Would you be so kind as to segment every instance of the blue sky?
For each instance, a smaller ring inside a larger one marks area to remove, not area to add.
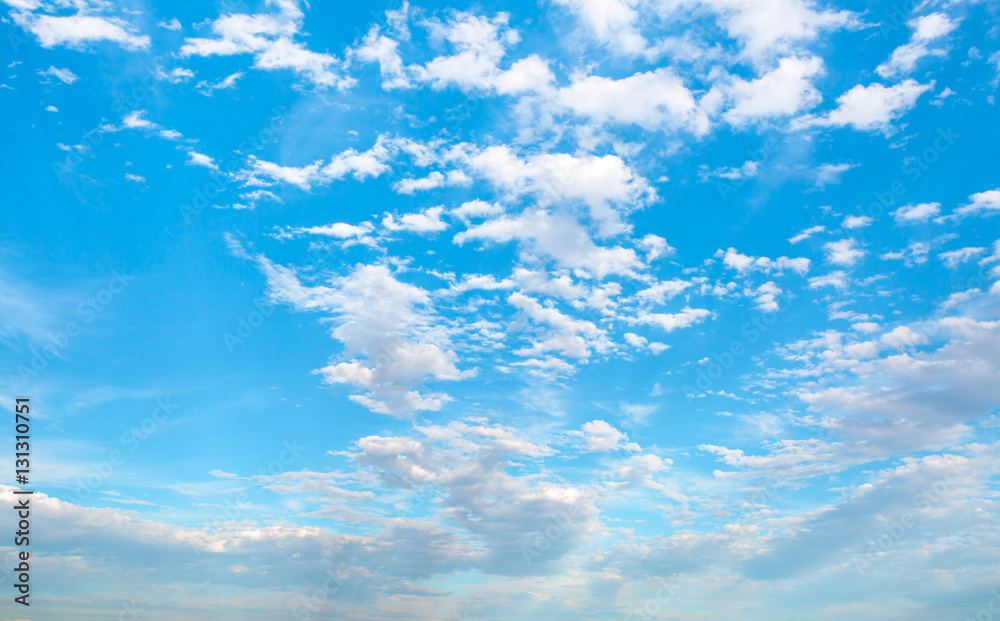
[[[5,0],[0,91],[6,118],[0,189],[0,343],[4,409],[24,395],[34,402],[33,484],[36,494],[32,620],[83,618],[202,619],[761,619],[956,620],[989,614],[997,596],[1000,325],[999,31],[997,2],[812,3],[805,0],[545,0],[523,3],[177,3]]]

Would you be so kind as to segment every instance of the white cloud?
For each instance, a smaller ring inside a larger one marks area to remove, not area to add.
[[[702,322],[713,315],[710,310],[686,307],[679,313],[668,314],[664,313],[654,313],[642,311],[634,318],[628,318],[629,323],[635,323],[659,327],[668,333],[678,329],[683,329]]]
[[[879,331],[880,327],[878,323],[872,322],[857,322],[859,323],[851,324],[851,328],[856,331],[863,334],[871,334]]]
[[[646,54],[649,44],[638,30],[639,15],[634,7],[636,3],[625,0],[552,0],[553,3],[565,7],[579,16],[580,20],[598,41],[609,46],[614,50],[622,54],[633,56]]]
[[[66,84],[72,84],[79,80],[78,76],[68,69],[61,69],[51,65],[48,69],[37,71],[38,75],[43,76],[46,82],[51,82],[51,78],[54,78]]]
[[[359,452],[352,455],[358,464],[372,468],[379,478],[405,490],[432,491],[434,499],[439,499],[443,518],[460,527],[478,551],[472,559],[485,573],[518,576],[559,571],[561,559],[580,546],[587,534],[597,529],[594,490],[545,477],[512,474],[512,465],[553,453],[547,446],[526,440],[507,428],[476,423],[453,422],[445,426],[417,427],[423,438],[369,436],[358,441]],[[540,534],[553,524],[559,534],[546,540]],[[441,615],[428,610],[426,616]],[[539,549],[539,540],[546,544]]]
[[[366,222],[356,225],[340,222],[319,226],[291,228],[282,230],[277,236],[280,239],[302,236],[303,235],[312,235],[330,237],[338,239],[362,238],[372,231],[374,227],[369,223]]]
[[[419,191],[425,191],[441,187],[467,185],[471,184],[472,180],[463,171],[450,171],[445,175],[437,171],[433,171],[425,177],[421,178],[408,178],[400,180],[393,185],[393,189],[397,192],[401,194],[411,195]]]
[[[600,124],[612,122],[628,124],[632,123],[647,129],[684,129],[698,136],[705,135],[709,129],[709,120],[695,100],[693,95],[673,69],[661,68],[650,72],[638,73],[619,80],[598,76],[591,76],[574,80],[569,86],[559,89],[553,98],[553,102],[561,108]]]
[[[921,84],[911,79],[888,87],[881,84],[874,84],[867,86],[857,85],[837,99],[839,106],[825,117],[816,119],[807,120],[805,124],[816,124],[828,126],[849,126],[862,131],[880,131],[886,134],[893,133],[891,122],[914,107],[919,97],[932,88],[932,84]]]
[[[269,186],[279,182],[294,185],[305,191],[310,191],[313,185],[324,185],[343,178],[349,174],[357,180],[377,177],[389,170],[387,160],[398,151],[398,144],[380,136],[371,149],[360,153],[354,149],[348,149],[332,157],[328,163],[318,160],[305,166],[284,166],[259,159],[251,154],[248,160],[249,168],[235,173],[233,177],[247,186]]]
[[[992,249],[992,255],[979,261],[979,265],[987,265],[991,263],[997,263],[998,265],[994,266],[990,274],[994,277],[1000,278],[1000,239],[994,242]]]
[[[664,238],[653,234],[646,234],[639,242],[639,246],[646,249],[646,261],[651,263],[661,257],[669,256],[677,250],[669,245]]]
[[[394,184],[394,190],[401,194],[413,194],[418,191],[424,191],[437,188],[442,187],[446,184],[446,176],[437,171],[433,171],[424,178],[412,179],[404,179],[399,181]]]
[[[850,230],[868,227],[873,222],[873,218],[863,215],[859,216],[855,215],[846,216],[841,225],[843,229]]]
[[[505,69],[500,68],[508,48],[521,40],[518,32],[508,26],[509,14],[499,13],[490,18],[465,12],[455,12],[445,21],[430,19],[420,23],[429,30],[433,42],[446,42],[451,48],[451,54],[436,57],[425,64],[406,65],[399,51],[400,42],[384,34],[381,26],[373,26],[358,45],[348,50],[348,56],[362,62],[375,62],[379,65],[383,89],[408,88],[423,84],[439,89],[455,86],[465,91],[478,90],[505,95],[513,95],[547,90],[555,78],[546,60],[534,55],[518,60]],[[407,38],[408,32],[404,30],[408,9],[396,13],[388,30],[395,30],[398,37]]]
[[[835,271],[826,275],[814,277],[809,279],[809,289],[818,289],[823,287],[832,286],[838,289],[843,289],[847,287],[849,281],[845,272],[841,271]]]
[[[627,344],[637,349],[644,349],[648,344],[648,339],[630,332],[623,334],[624,339]]]
[[[211,169],[212,170],[219,170],[213,158],[204,154],[191,150],[187,152],[187,160],[185,163],[188,165],[199,166]]]
[[[977,214],[992,215],[995,213],[1000,213],[1000,188],[977,193],[970,196],[971,202],[955,210],[955,215],[960,217],[964,216]]]
[[[723,118],[732,125],[740,126],[762,120],[791,116],[813,107],[822,100],[821,94],[812,84],[811,79],[823,73],[823,61],[817,57],[802,58],[788,57],[780,60],[777,68],[752,81],[736,78],[723,86],[713,86],[713,90],[719,88],[724,99],[733,101],[733,106],[723,113]],[[715,96],[710,92],[706,97],[711,101]]]
[[[506,53],[506,47],[520,40],[516,30],[508,29],[509,16],[505,13],[499,13],[492,18],[478,16],[468,13],[458,13],[446,22],[429,22],[432,37],[449,43],[455,51],[453,55],[436,57],[424,66],[413,68],[419,80],[438,88],[454,85],[464,89],[488,89],[493,87],[500,72],[498,65]]]
[[[547,91],[550,84],[555,81],[555,77],[549,66],[548,61],[536,55],[531,55],[512,64],[508,70],[499,72],[493,81],[493,88],[500,94],[512,95]]]
[[[904,250],[884,253],[881,258],[888,260],[897,260],[904,261],[906,265],[911,266],[926,263],[931,247],[930,243],[916,241],[911,243]]]
[[[692,286],[691,282],[675,278],[670,280],[656,282],[647,288],[639,291],[636,295],[637,299],[646,302],[650,302],[658,304],[663,304],[665,300],[669,300],[683,292]]]
[[[41,0],[4,0],[4,3],[16,10],[20,10],[33,11],[38,9],[41,5]]]
[[[770,281],[757,288],[754,303],[757,308],[764,312],[775,312],[780,308],[775,298],[782,293],[781,289],[775,285],[774,281]]]
[[[600,352],[608,351],[612,346],[604,331],[589,321],[574,318],[561,312],[557,307],[543,305],[535,299],[518,292],[508,295],[507,301],[540,329],[533,336],[531,345],[513,352],[519,356],[534,357],[554,352],[564,357],[575,359],[588,359],[594,349]]]
[[[933,13],[916,18],[908,23],[914,31],[908,43],[896,49],[888,60],[877,67],[876,72],[884,78],[889,78],[910,73],[914,70],[918,61],[927,56],[946,56],[946,49],[928,47],[930,43],[950,33],[958,26],[958,22],[952,20],[942,13]]]
[[[616,462],[613,471],[616,478],[623,480],[630,486],[652,488],[680,503],[688,500],[671,485],[655,480],[653,475],[669,470],[673,463],[671,459],[665,458],[649,453],[638,455],[631,455],[627,459]]]
[[[800,0],[762,0],[754,2],[746,2],[739,0],[704,0],[706,4],[718,12],[720,20],[731,36],[744,43],[743,54],[758,62],[772,55],[789,51],[798,44],[815,40],[822,32],[856,24],[856,15],[848,11],[815,11],[810,3]]]
[[[849,266],[854,264],[866,254],[862,249],[858,248],[856,242],[852,239],[846,239],[824,244],[824,249],[827,254],[827,262],[837,265],[842,265]]]
[[[796,244],[807,239],[813,235],[825,231],[826,227],[822,225],[817,225],[803,230],[788,240],[792,244]]]
[[[900,326],[895,328],[890,332],[883,334],[880,339],[882,343],[892,348],[899,349],[929,343],[928,339],[925,335],[915,332],[907,326]]]
[[[403,417],[420,410],[437,411],[452,398],[443,392],[421,393],[415,388],[426,379],[455,381],[467,376],[456,368],[457,356],[451,349],[447,334],[437,327],[437,318],[430,306],[430,297],[421,288],[399,281],[384,265],[357,265],[349,274],[333,279],[330,284],[311,287],[302,285],[294,271],[259,256],[258,261],[268,281],[269,295],[274,301],[287,303],[302,311],[323,311],[332,318],[331,336],[344,345],[341,360],[316,371],[329,383],[350,385],[365,392],[350,395],[350,399],[375,412]]]
[[[248,186],[271,185],[277,181],[294,185],[305,191],[309,191],[313,183],[326,181],[320,173],[321,167],[319,161],[303,167],[285,166],[257,159],[255,155],[250,157],[249,163],[252,169],[238,173],[236,177]]]
[[[738,58],[748,57],[753,63],[762,63],[771,58],[788,53],[818,37],[821,32],[858,24],[856,15],[848,11],[815,11],[811,3],[800,0],[767,0],[750,3],[737,0],[705,0],[695,3],[624,0],[552,0],[574,12],[595,41],[622,55],[652,59],[666,53],[672,53],[689,62],[719,52],[708,48],[709,42],[699,40],[697,36],[705,27],[701,22],[706,8],[713,13],[717,24],[743,46]],[[674,26],[689,34],[682,38],[666,38],[650,43],[640,29],[653,26],[667,27]]]
[[[151,130],[155,129],[159,129],[159,125],[144,118],[145,112],[143,111],[137,110],[130,113],[123,118],[122,124],[122,128],[127,129],[147,129]]]
[[[524,292],[541,294],[541,295],[569,301],[578,301],[588,297],[588,289],[582,284],[577,282],[567,274],[554,275],[543,269],[530,269],[519,267],[514,270],[510,283],[511,288],[515,286]],[[593,291],[603,290],[603,288],[595,287]]]
[[[178,31],[182,30],[182,26],[177,18],[171,18],[171,21],[162,20],[157,23],[157,28],[158,27],[173,31]]]
[[[958,25],[958,21],[953,20],[943,13],[933,13],[917,18],[907,23],[914,29],[913,40],[926,41],[930,41],[944,36],[951,33]]]
[[[597,246],[584,228],[571,216],[564,214],[551,214],[543,210],[528,210],[516,217],[503,217],[486,221],[456,235],[454,241],[460,245],[471,240],[481,240],[495,242],[505,242],[515,240],[525,243],[532,252],[540,253],[555,260],[560,267],[581,269],[600,279],[609,274],[628,274],[643,266],[634,250],[629,248]]]
[[[929,343],[931,336],[944,344],[926,351],[909,351],[853,365],[849,380],[835,387],[802,388],[798,394],[814,411],[824,411],[829,418],[828,429],[844,437],[861,442],[864,450],[876,452],[922,450],[955,444],[968,430],[964,422],[979,419],[993,411],[1000,396],[1000,385],[992,379],[1000,375],[1000,322],[949,316],[925,321],[918,330],[902,326],[882,336],[882,342],[893,348],[907,348]]]
[[[985,252],[988,249],[981,247],[966,247],[957,250],[939,253],[939,256],[946,265],[950,268],[954,268]]]
[[[602,420],[596,420],[585,423],[582,427],[582,434],[586,442],[587,451],[592,452],[600,452],[612,450],[618,448],[627,439],[627,435]]]
[[[475,200],[466,202],[451,211],[451,215],[455,216],[467,224],[473,219],[487,218],[501,215],[504,211],[504,207],[497,203],[490,203],[477,199]]]
[[[365,509],[352,514],[377,523],[373,536],[339,534],[336,529],[303,526],[284,520],[230,520],[222,511],[204,513],[212,525],[181,526],[143,516],[135,510],[81,506],[38,492],[32,498],[32,506],[50,516],[58,533],[37,549],[60,566],[75,573],[91,568],[120,574],[131,592],[144,592],[115,610],[125,617],[140,611],[160,616],[156,600],[183,586],[184,578],[172,568],[176,562],[201,575],[212,576],[205,581],[232,594],[236,610],[252,610],[261,600],[253,598],[254,583],[269,575],[265,568],[279,562],[283,553],[297,560],[297,572],[317,573],[337,586],[350,580],[351,586],[373,596],[391,581],[404,591],[413,576],[428,577],[467,568],[473,559],[487,560],[486,552],[510,557],[510,565],[523,560],[518,549],[506,550],[496,543],[475,554],[468,542],[432,523],[402,516],[391,520]],[[546,502],[546,491],[562,488],[559,484],[532,480],[499,472],[482,458],[452,450],[446,453],[454,466],[476,471],[507,502],[495,518],[500,521],[510,517],[505,510],[521,513],[525,519],[541,519],[548,510],[561,508],[558,497]],[[328,510],[343,502],[358,506],[363,499],[373,503],[371,490],[356,491],[337,486],[336,473],[302,471],[260,476],[258,489],[286,496],[282,501],[311,493],[329,498],[322,506]],[[283,596],[281,608],[301,614],[338,614],[347,607],[362,612],[366,605],[342,600],[318,605],[306,596]],[[440,481],[458,501],[473,500],[472,489],[464,492],[461,474],[433,465],[436,472],[448,473]],[[390,471],[378,462],[378,436],[362,443],[373,455],[357,455],[358,472],[370,462],[374,471],[389,477]],[[517,455],[515,443],[505,438],[485,438],[480,443],[495,456]],[[297,578],[285,573],[270,585],[296,594],[302,591]],[[100,615],[102,605],[84,601],[75,608],[85,615]],[[106,490],[107,498],[96,502],[150,503],[123,498],[113,490]],[[233,479],[212,479],[210,485],[217,495],[234,483]],[[242,501],[234,514],[258,516],[257,509]],[[192,621],[209,621],[213,615],[196,612],[184,615]],[[4,502],[14,502],[13,487],[0,488]],[[174,560],[168,563],[144,564],[151,557]],[[393,559],[394,571],[384,572],[385,559]],[[200,592],[189,592],[191,601],[204,601]],[[327,551],[321,559],[309,558],[317,550]],[[590,521],[576,527],[583,533]],[[563,500],[562,511],[572,508]],[[426,552],[416,556],[411,552],[422,549]],[[362,475],[352,474],[350,484]]]
[[[488,147],[482,150],[466,149],[453,155],[474,175],[485,178],[492,184],[516,197],[526,194],[533,194],[542,205],[564,202],[583,202],[589,207],[591,216],[600,223],[603,235],[622,231],[619,213],[612,207],[631,208],[646,204],[657,196],[645,178],[635,172],[617,155],[596,156],[592,155],[576,156],[564,153],[542,153],[521,158],[505,145]]]
[[[243,14],[226,14],[212,22],[211,29],[217,38],[186,38],[184,44],[180,49],[181,56],[229,56],[243,54],[253,54],[255,68],[265,70],[290,70],[306,79],[319,88],[334,88],[343,89],[353,84],[353,80],[343,73],[342,61],[328,54],[313,52],[294,39],[301,31],[304,14],[295,2],[275,2],[280,10],[276,13],[247,15]]]
[[[508,199],[517,199],[527,195],[533,196],[541,206],[584,203],[599,224],[602,236],[624,231],[619,211],[638,208],[656,200],[656,193],[645,178],[635,172],[617,155],[572,155],[564,153],[542,153],[520,157],[507,145],[493,146],[482,149],[464,143],[442,154],[437,153],[433,145],[424,145],[401,139],[389,139],[382,136],[369,151],[360,153],[350,148],[324,165],[320,159],[305,166],[283,166],[250,156],[249,168],[236,174],[236,178],[247,185],[266,186],[279,181],[295,185],[307,191],[314,185],[324,184],[350,173],[357,179],[376,177],[389,169],[387,161],[397,154],[410,154],[418,166],[452,163],[459,167],[446,173],[432,171],[424,178],[407,178],[394,183],[394,189],[402,194],[451,185],[467,185],[475,178],[483,179],[506,193]]]
[[[166,81],[173,84],[181,83],[195,76],[195,73],[189,69],[181,67],[178,67],[171,70],[169,73],[161,69],[157,69],[156,76],[158,79]]]
[[[379,33],[379,28],[374,25],[363,40],[362,43],[349,51],[352,57],[363,62],[375,62],[379,64],[383,88],[388,89],[412,87],[412,83],[398,50],[399,43],[395,40]]]
[[[211,83],[206,81],[199,82],[195,87],[203,94],[209,96],[216,90],[224,90],[234,88],[237,81],[245,74],[241,71],[238,71],[220,80]],[[191,78],[194,74],[189,72]]]
[[[761,169],[760,161],[746,160],[742,166],[738,167],[720,167],[715,169],[711,169],[706,165],[699,166],[699,181],[705,182],[712,178],[732,180],[739,180],[752,178],[758,175]]]
[[[765,257],[758,257],[742,254],[731,247],[724,252],[720,249],[715,253],[715,257],[721,257],[725,266],[736,270],[741,273],[753,271],[760,271],[765,272],[791,270],[800,275],[806,275],[812,262],[808,259],[803,257],[793,258],[782,256],[775,260]]]
[[[106,41],[113,42],[128,50],[147,49],[150,45],[149,35],[136,35],[133,28],[128,22],[116,17],[77,13],[73,15],[51,15],[36,13],[15,11],[12,15],[18,24],[36,36],[40,45],[47,48],[62,46],[74,48],[82,48],[89,44]]]
[[[979,544],[989,549],[985,554],[968,556],[952,543],[956,539],[973,538],[982,527],[982,495],[994,470],[988,463],[993,451],[970,458],[951,452],[904,458],[900,464],[875,473],[862,484],[849,486],[838,500],[814,511],[805,513],[784,531],[782,537],[765,551],[750,558],[743,570],[750,579],[783,579],[836,567],[853,577],[853,584],[880,583],[892,576],[914,571],[929,555],[937,569],[947,565],[949,572],[961,572],[971,563],[978,565],[996,553],[994,542],[981,540]]]
[[[965,291],[961,291],[950,294],[947,299],[940,303],[940,308],[944,310],[949,310],[958,307],[966,306],[969,301],[976,298],[982,291],[976,287]]]
[[[651,342],[648,347],[653,353],[657,355],[670,348],[670,346],[663,343],[655,342]]]
[[[940,203],[921,203],[919,204],[911,204],[903,206],[891,213],[899,224],[910,224],[924,222],[940,213]]]
[[[841,178],[843,173],[857,166],[856,164],[848,163],[827,163],[819,166],[815,169],[815,178],[813,183],[815,188],[823,189],[828,185],[841,183]]]
[[[548,380],[554,380],[561,376],[570,375],[576,370],[575,366],[561,359],[552,357],[542,359],[540,358],[529,358],[525,360],[515,362],[510,366],[528,368],[529,372],[532,376]]]
[[[988,576],[963,550],[994,560],[996,550],[965,529],[928,540],[929,527],[961,517],[989,534],[992,492],[978,488],[955,513],[926,511],[905,545],[916,570],[892,581],[845,576],[859,523],[876,531],[930,482],[941,464],[926,457],[929,444],[997,459],[979,435],[997,404],[997,326],[953,316],[932,326],[912,319],[913,308],[936,304],[950,292],[901,286],[894,272],[860,274],[855,287],[844,270],[808,278],[811,259],[774,256],[783,239],[816,249],[836,265],[849,265],[900,235],[840,240],[873,222],[867,215],[839,220],[856,204],[846,191],[827,201],[799,195],[801,210],[737,244],[769,256],[744,255],[723,242],[715,259],[703,255],[711,206],[677,199],[628,219],[628,214],[653,203],[653,183],[675,191],[691,179],[688,152],[722,156],[736,168],[705,169],[705,178],[745,179],[766,171],[762,191],[798,156],[826,147],[807,134],[772,150],[752,132],[739,132],[737,144],[700,144],[671,130],[699,131],[701,112],[686,112],[685,93],[696,99],[732,67],[733,104],[710,115],[741,126],[800,113],[812,104],[811,78],[790,71],[789,63],[813,60],[806,45],[847,17],[792,0],[675,2],[564,0],[609,47],[630,57],[661,53],[660,17],[689,11],[712,32],[740,33],[753,65],[727,40],[695,64],[671,58],[670,72],[588,48],[577,57],[576,39],[560,41],[560,65],[534,57],[509,64],[517,35],[504,20],[415,8],[430,27],[439,64],[405,65],[399,53],[411,47],[402,29],[346,56],[380,63],[385,88],[430,85],[529,95],[517,102],[491,100],[468,127],[444,126],[439,104],[467,101],[466,93],[392,93],[387,107],[370,99],[371,89],[347,98],[306,92],[296,119],[325,118],[327,132],[295,131],[245,163],[241,199],[287,197],[292,227],[272,228],[272,218],[236,218],[225,237],[231,252],[260,265],[271,300],[313,314],[315,332],[329,331],[328,357],[310,362],[292,355],[273,362],[315,370],[341,419],[368,410],[415,421],[383,424],[345,452],[328,445],[322,473],[301,469],[259,477],[235,475],[251,465],[212,464],[200,503],[183,502],[189,524],[209,523],[209,513],[251,479],[267,486],[238,516],[210,527],[171,527],[122,512],[78,508],[40,496],[54,538],[39,538],[53,576],[123,575],[122,592],[145,593],[137,608],[154,608],[184,592],[192,621],[211,616],[192,590],[230,602],[233,616],[297,611],[288,603],[311,595],[326,569],[345,563],[348,585],[312,616],[443,618],[467,606],[503,618],[527,605],[541,616],[558,617],[565,601],[594,618],[610,618],[649,603],[648,578],[675,576],[688,587],[679,606],[725,616],[788,616],[795,612],[875,618],[954,612],[911,596],[916,583],[929,592]],[[784,307],[787,299],[803,311],[773,327],[699,406],[704,429],[736,425],[734,438],[771,453],[759,458],[737,449],[705,448],[748,472],[715,474],[679,435],[651,433],[650,440],[683,464],[637,450],[626,435],[642,434],[657,405],[620,402],[662,395],[720,363],[765,313]],[[756,597],[766,571],[836,578],[810,610],[791,610]],[[425,145],[389,137],[370,149],[315,159],[322,144],[364,136],[366,127],[337,119],[348,110],[392,117],[391,130],[433,136]],[[58,330],[80,300],[54,312],[49,295],[12,296],[3,288],[0,324],[49,317]],[[413,164],[349,205],[340,189],[304,199],[294,187],[308,192],[339,179],[385,176],[397,155]],[[983,220],[935,254],[953,268],[983,258],[991,230]],[[508,105],[533,110],[577,117],[541,140],[512,131]],[[268,31],[271,15],[249,15],[239,31],[251,39],[307,41],[300,16],[289,30]],[[266,245],[285,256],[305,248],[352,247],[315,264],[282,265],[252,255]],[[988,282],[937,307],[986,317],[995,307]],[[782,488],[782,501],[749,499],[766,471],[812,479]],[[442,187],[463,177],[478,185],[433,202],[391,194]],[[151,137],[182,139],[136,110],[120,123]],[[193,138],[166,151],[188,153],[189,164],[218,168]],[[440,392],[438,387],[471,376],[471,364],[487,369],[483,386]],[[818,343],[808,352],[777,344],[799,329]],[[822,186],[848,165],[803,166]],[[533,47],[551,25],[526,18],[523,28]],[[174,551],[189,540],[211,554],[203,563]],[[487,421],[493,416],[526,418],[525,434]],[[704,33],[679,20],[666,25],[695,44]],[[729,392],[739,392],[740,412],[711,411]],[[595,99],[554,106],[552,101],[574,88]],[[203,76],[218,63],[250,62],[247,57],[193,61]],[[864,451],[894,462],[892,472],[873,472]],[[292,2],[269,0],[262,10],[298,15]],[[726,524],[729,513],[747,505],[755,519]],[[215,32],[212,43],[241,45],[239,36]],[[169,491],[196,491],[202,483],[179,480]],[[857,594],[855,608],[835,605],[841,593]],[[453,145],[474,135],[495,146]],[[933,326],[953,337],[944,347],[931,335]],[[421,502],[416,518],[400,517],[412,500]],[[650,361],[668,347],[659,337],[684,351]],[[546,545],[541,557],[525,562],[538,540]],[[594,364],[578,380],[568,379],[580,364]],[[994,199],[971,197],[983,214]],[[437,236],[435,245],[402,232]],[[705,364],[682,364],[694,350]],[[477,418],[439,422],[463,411]],[[132,581],[138,574],[151,582],[145,591]],[[608,123],[638,124],[617,133]],[[822,220],[808,211],[825,202]],[[595,78],[597,66],[617,78]],[[921,451],[910,461],[899,448]],[[557,89],[549,65],[561,72]]]
[[[447,223],[441,220],[441,216],[444,212],[444,207],[439,206],[429,208],[421,212],[405,214],[397,221],[393,215],[386,214],[381,225],[388,231],[404,231],[422,234],[443,231],[448,227]]]

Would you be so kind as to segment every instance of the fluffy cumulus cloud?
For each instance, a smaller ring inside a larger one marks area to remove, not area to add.
[[[759,257],[743,254],[731,247],[724,252],[720,249],[714,256],[721,257],[723,265],[740,273],[744,273],[756,271],[769,272],[775,270],[780,271],[789,270],[803,276],[809,271],[811,263],[810,259],[803,257],[792,258],[783,256],[773,259],[763,256]]]
[[[399,416],[422,410],[438,410],[451,399],[445,392],[420,392],[416,389],[425,379],[452,381],[468,376],[457,368],[458,356],[451,350],[447,332],[435,329],[427,293],[417,287],[401,282],[384,265],[359,265],[350,273],[326,285],[308,286],[302,284],[294,270],[273,263],[262,256],[258,261],[267,278],[271,299],[301,310],[324,312],[335,321],[329,335],[344,345],[342,359],[316,371],[329,383],[349,385],[364,392],[350,395],[350,399],[375,412]]]
[[[266,187],[280,183],[293,185],[309,192],[315,185],[324,185],[343,178],[349,175],[355,179],[362,180],[369,177],[377,177],[390,169],[386,162],[396,150],[395,144],[380,137],[371,148],[361,152],[351,148],[336,154],[328,160],[319,160],[303,166],[283,165],[260,159],[253,155],[249,156],[247,168],[233,173],[233,177],[244,186],[253,187]]]
[[[893,212],[894,219],[901,224],[907,224],[923,222],[940,213],[940,203],[921,203],[903,206]]]
[[[427,208],[422,212],[402,215],[398,220],[391,214],[386,215],[382,223],[383,227],[390,231],[405,231],[417,233],[430,233],[442,231],[447,228],[448,224],[440,219],[444,209],[440,206]]]
[[[758,120],[792,116],[819,103],[823,97],[810,81],[823,72],[823,61],[817,57],[803,58],[790,57],[781,59],[775,69],[755,79],[749,81],[738,78],[719,91],[719,98],[730,99],[733,103],[723,114],[723,118],[730,123],[737,126]],[[706,97],[712,100],[715,93],[711,92]],[[720,87],[713,85],[713,90]]]
[[[514,241],[524,244],[531,250],[549,258],[561,267],[581,269],[598,278],[602,278],[609,274],[628,274],[641,266],[641,260],[634,249],[620,246],[599,246],[585,228],[569,216],[538,210],[527,211],[516,217],[503,217],[490,220],[473,226],[455,236],[454,241],[459,245],[475,240],[500,243]]]
[[[344,88],[352,84],[352,80],[344,75],[342,68],[343,61],[329,54],[312,51],[297,39],[303,25],[304,13],[297,0],[281,0],[270,4],[277,7],[278,11],[256,14],[225,14],[212,22],[211,29],[215,37],[211,38],[197,37],[187,38],[179,51],[181,56],[193,57],[232,56],[246,54],[254,55],[254,68],[264,70],[290,70],[318,88]]]
[[[837,265],[852,265],[864,256],[865,252],[860,248],[854,239],[845,239],[824,244],[827,262]]]
[[[678,313],[659,313],[643,312],[634,319],[634,322],[658,327],[666,332],[671,332],[678,329],[686,328],[692,325],[702,322],[711,316],[711,312],[706,309],[694,308],[688,308],[686,307]]]
[[[669,36],[655,39],[643,34],[643,26],[653,22],[666,24],[681,23],[688,27],[697,24],[696,32],[701,33],[705,26],[699,22],[707,12],[715,25],[740,46],[740,54],[755,62],[762,62],[777,54],[785,53],[814,40],[824,32],[858,24],[857,16],[848,11],[822,10],[803,0],[771,0],[761,3],[747,3],[734,0],[705,0],[695,3],[676,3],[622,0],[602,2],[595,0],[552,0],[554,4],[576,15],[585,31],[596,40],[621,55],[653,57],[671,53],[688,58],[705,53],[711,42],[702,40],[681,45]],[[774,19],[774,15],[782,15],[782,20]]]
[[[633,3],[617,0],[611,0],[607,2],[599,2],[592,0],[552,0],[554,4],[577,15],[581,22],[596,39],[625,55],[636,55],[645,53],[650,45],[640,32],[639,23],[640,16]]]
[[[531,342],[516,350],[515,354],[535,359],[553,354],[572,359],[587,359],[596,352],[602,352],[611,347],[604,331],[591,322],[574,318],[551,306],[542,305],[537,300],[516,291],[508,297],[507,302],[520,313],[534,327],[529,332]]]
[[[826,116],[814,119],[811,123],[829,126],[847,126],[862,131],[880,131],[888,135],[894,131],[892,122],[914,107],[919,97],[933,87],[929,84],[921,84],[912,78],[891,86],[875,83],[868,85],[857,85],[837,98],[838,107],[831,111]]]
[[[517,30],[509,26],[510,16],[505,12],[489,17],[459,11],[445,19],[421,20],[417,25],[425,30],[432,41],[447,46],[450,53],[439,55],[426,62],[405,63],[401,50],[409,36],[409,6],[404,6],[401,10],[385,12],[388,19],[385,27],[373,26],[357,46],[349,50],[348,55],[358,63],[378,63],[383,89],[412,88],[423,85],[436,89],[457,88],[464,91],[477,90],[504,95],[513,95],[545,90],[555,78],[546,61],[535,54],[509,63],[509,67],[503,68],[509,48],[517,44],[521,37]]]
[[[369,436],[358,441],[358,452],[353,455],[354,460],[392,481],[412,489],[430,488],[438,499],[440,515],[461,526],[469,538],[469,543],[480,549],[477,564],[486,573],[506,575],[530,575],[555,566],[583,540],[594,526],[593,492],[556,481],[536,480],[507,472],[512,461],[544,457],[553,451],[550,447],[526,440],[507,429],[481,424],[453,423],[445,427],[421,428],[423,438]],[[543,534],[558,515],[560,535],[547,537]]]
[[[857,24],[857,16],[846,10],[826,9],[817,10],[816,6],[803,0],[768,0],[762,3],[747,3],[736,0],[710,0],[705,3],[718,13],[729,34],[744,44],[744,53],[752,59],[759,59],[778,52],[788,50],[799,44],[814,40],[825,32]],[[781,15],[783,19],[774,19],[774,15]]]
[[[1000,212],[1000,188],[976,193],[970,196],[970,202],[962,206],[955,211],[955,216],[978,215],[991,215]]]
[[[554,103],[563,109],[598,123],[610,122],[635,124],[646,129],[667,128],[678,128],[687,130],[697,135],[705,135],[709,127],[707,116],[697,104],[693,95],[676,73],[669,69],[658,69],[651,72],[639,73],[617,80],[599,76],[590,76],[576,80],[570,85],[560,89],[554,96]]]
[[[910,42],[894,50],[889,60],[877,67],[876,72],[884,78],[890,78],[897,75],[911,73],[915,68],[919,60],[928,56],[944,56],[947,51],[932,44],[952,32],[958,25],[957,21],[952,20],[945,13],[933,13],[910,20],[909,25],[913,31]]]
[[[624,433],[616,429],[606,422],[602,420],[595,420],[585,423],[582,427],[581,431],[588,451],[607,451],[618,447],[627,437]]]
[[[494,146],[481,149],[470,149],[453,156],[474,175],[485,179],[492,185],[514,197],[529,194],[542,205],[570,201],[580,202],[587,205],[593,218],[600,222],[602,232],[613,233],[621,230],[619,210],[643,205],[657,196],[645,178],[633,171],[618,155],[580,157],[563,153],[520,156],[506,146]]]
[[[277,233],[276,237],[281,238],[292,238],[304,235],[312,235],[328,237],[339,239],[359,238],[363,237],[372,231],[373,227],[370,223],[352,224],[342,222],[332,223],[333,224],[307,227],[288,228]]]
[[[941,446],[962,436],[967,430],[965,423],[990,413],[997,398],[995,389],[982,380],[997,369],[998,359],[992,352],[1000,326],[996,321],[981,321],[947,316],[918,326],[899,326],[883,334],[879,341],[890,351],[880,358],[874,345],[867,356],[869,360],[859,364],[850,375],[855,384],[801,389],[798,395],[811,409],[828,413],[828,427],[844,437],[860,443],[856,450],[885,452],[910,449],[920,445]],[[835,347],[841,357],[862,355],[862,348],[840,343]],[[926,348],[933,338],[939,343],[936,347]],[[827,358],[833,364],[836,356]],[[888,433],[895,426],[896,434]]]
[[[86,1],[68,3],[17,0],[6,3],[13,8],[11,15],[15,23],[36,37],[39,44],[45,48],[62,47],[82,49],[105,42],[113,43],[130,52],[150,48],[150,35],[142,34],[124,16],[109,14],[110,7],[107,3]],[[53,74],[69,84],[73,81],[62,79],[73,73]],[[73,13],[66,13],[62,8],[73,8]]]

